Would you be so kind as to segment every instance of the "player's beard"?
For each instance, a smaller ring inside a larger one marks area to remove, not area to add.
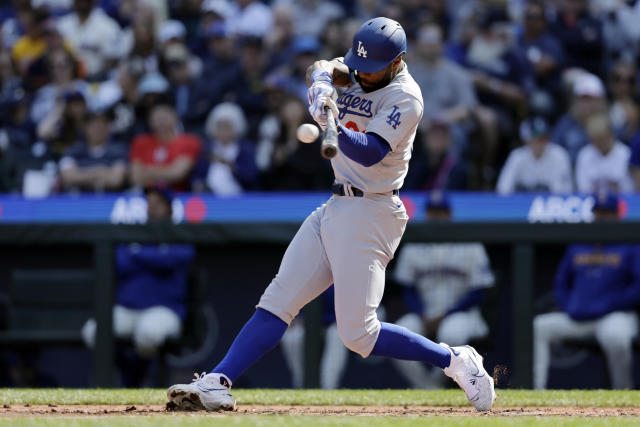
[[[384,76],[379,82],[374,85],[370,86],[364,86],[361,81],[359,73],[355,72],[355,79],[360,85],[360,86],[365,93],[370,93],[380,89],[388,85],[394,77],[392,67],[389,67]]]

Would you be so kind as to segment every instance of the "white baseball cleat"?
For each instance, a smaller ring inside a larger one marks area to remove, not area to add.
[[[444,343],[439,343],[451,352],[451,361],[449,367],[443,369],[445,374],[454,380],[462,389],[465,393],[467,397],[477,410],[482,411],[486,411],[491,408],[496,397],[493,378],[486,371],[483,366],[483,359],[476,351],[473,347],[467,345],[463,346],[451,347]]]
[[[169,401],[166,409],[197,410],[203,410],[212,411],[225,410],[232,411],[236,409],[236,403],[234,397],[230,394],[231,382],[224,374],[214,373],[207,374],[204,372],[199,375],[195,373],[195,378],[191,384],[177,384],[170,387],[167,391],[167,397]]]

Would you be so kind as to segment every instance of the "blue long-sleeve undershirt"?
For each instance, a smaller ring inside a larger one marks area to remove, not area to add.
[[[338,144],[340,149],[347,157],[356,162],[361,164],[367,168],[381,161],[391,149],[390,144],[378,135],[371,133],[362,133],[348,129],[340,125],[338,131]]]

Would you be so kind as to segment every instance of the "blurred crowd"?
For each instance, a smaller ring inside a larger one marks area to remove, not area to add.
[[[640,3],[635,0],[386,0],[4,0],[0,8],[0,191],[39,197],[66,192],[136,191],[150,184],[165,184],[177,191],[209,192],[226,197],[248,191],[328,190],[332,179],[330,164],[319,156],[317,144],[300,144],[294,135],[297,126],[312,121],[307,111],[305,69],[316,60],[343,56],[351,45],[353,34],[365,19],[383,15],[399,21],[407,32],[409,49],[405,59],[423,94],[425,108],[404,190],[495,190],[502,194],[525,191],[563,193],[609,191],[626,193],[640,190],[640,122],[638,72],[640,48]]]

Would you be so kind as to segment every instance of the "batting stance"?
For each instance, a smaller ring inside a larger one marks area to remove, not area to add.
[[[333,197],[308,216],[286,250],[279,271],[262,296],[252,317],[243,327],[224,358],[209,374],[197,375],[193,383],[174,385],[167,390],[170,403],[181,409],[234,410],[236,401],[229,392],[233,381],[264,354],[278,344],[288,326],[302,307],[319,295],[333,283],[335,288],[335,308],[338,333],[345,346],[364,357],[375,355],[430,363],[441,368],[460,385],[477,410],[489,410],[495,398],[493,380],[483,368],[481,357],[469,346],[453,347],[436,343],[403,327],[379,321],[375,313],[383,295],[386,266],[393,256],[403,234],[408,217],[398,192],[406,175],[415,133],[423,111],[423,101],[419,87],[410,75],[402,56],[406,51],[406,36],[400,24],[388,18],[378,17],[365,22],[355,34],[352,46],[344,58],[316,62],[308,70],[310,114],[322,128],[326,128],[328,118],[323,107],[328,106],[337,120],[339,152],[331,161],[336,181],[332,187]],[[336,87],[344,87],[344,91],[335,103]]]

